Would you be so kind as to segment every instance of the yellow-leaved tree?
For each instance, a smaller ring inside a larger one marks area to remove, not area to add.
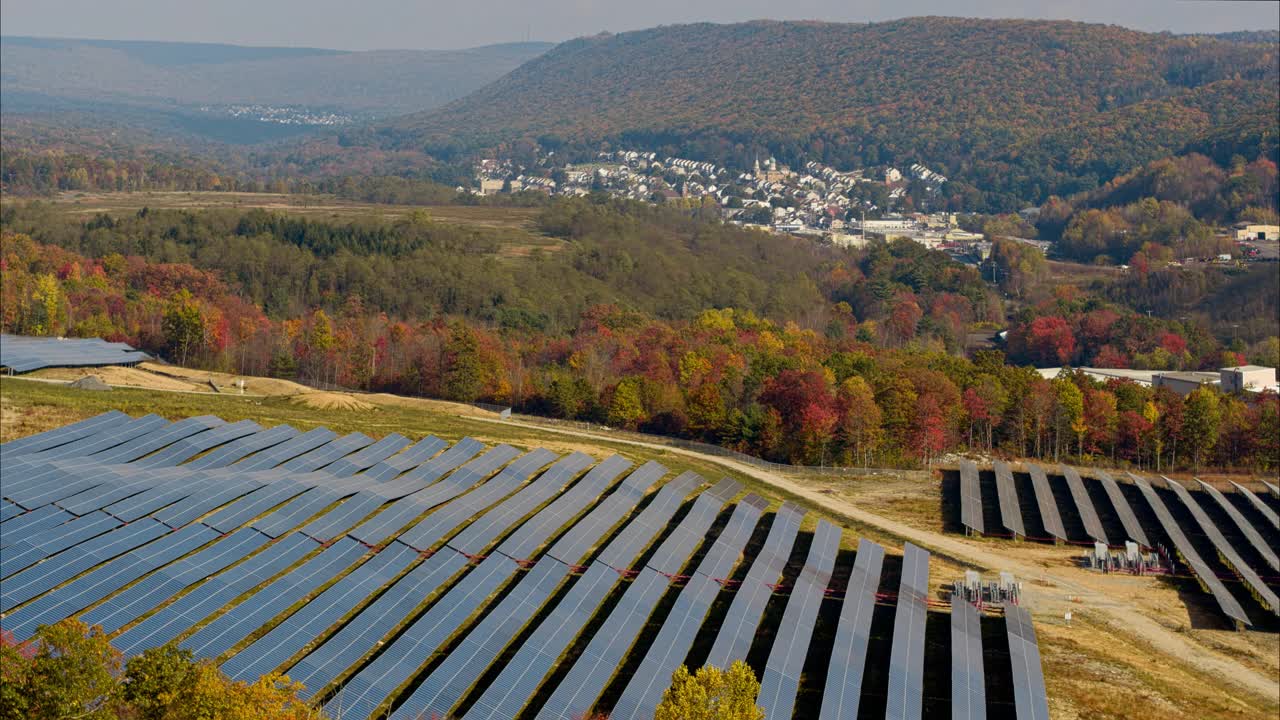
[[[765,711],[754,703],[761,687],[750,667],[742,661],[736,661],[726,671],[708,665],[691,674],[683,664],[673,673],[672,684],[664,693],[663,698],[655,713],[655,720],[763,720]]]

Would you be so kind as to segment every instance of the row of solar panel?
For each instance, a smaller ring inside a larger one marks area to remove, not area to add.
[[[0,333],[0,365],[16,373],[24,373],[46,367],[69,367],[119,365],[130,365],[149,360],[151,356],[124,343],[108,342],[98,338],[85,339],[18,336]]]
[[[1179,483],[1162,477],[1164,483],[1188,513],[1193,525],[1183,528],[1147,479],[1128,472],[1177,554],[1212,595],[1229,618],[1244,625],[1251,624],[1246,612],[1188,538],[1188,533],[1203,534],[1228,570],[1238,575],[1264,609],[1280,615],[1280,602],[1273,587],[1261,576],[1280,569],[1280,560],[1268,539],[1280,525],[1275,510],[1248,488],[1232,483],[1246,510],[1252,507],[1253,520],[1217,488],[1197,480],[1201,493],[1192,493]],[[1108,536],[1084,480],[1076,468],[1063,466],[1062,471],[1074,508],[1088,538],[1114,546],[1126,539],[1148,548],[1154,546],[1117,481],[1102,469],[1093,471],[1125,533],[1125,537]],[[1002,526],[1017,537],[1027,537],[1013,474],[1008,464],[997,460],[993,464]],[[1041,467],[1029,463],[1025,466],[1032,481],[1033,492],[1044,527],[1055,539],[1068,540],[1047,475]],[[960,469],[962,523],[971,530],[984,533],[979,472],[974,462],[963,461]],[[1225,516],[1230,525],[1221,528],[1202,503],[1209,503]],[[1241,555],[1247,551],[1262,560],[1266,567],[1254,567]],[[1239,534],[1248,548],[1234,546],[1225,533]]]
[[[668,482],[584,569],[590,548],[632,511],[665,470],[651,462],[608,492],[630,463],[613,457],[572,482],[591,462],[584,454],[557,459],[545,450],[522,455],[504,445],[468,462],[483,446],[467,440],[437,455],[445,444],[431,437],[406,450],[409,440],[269,430],[205,418],[169,424],[113,414],[0,447],[5,466],[23,468],[14,490],[31,508],[12,501],[8,480],[0,540],[46,553],[5,582],[6,625],[27,636],[36,624],[75,614],[103,626],[128,654],[178,638],[201,657],[229,657],[223,667],[237,678],[282,668],[317,692],[338,683],[326,706],[348,717],[367,717],[401,692],[433,655],[443,657],[396,709],[396,717],[450,711],[561,584],[571,582],[568,593],[526,643],[514,651],[526,661],[504,664],[503,676],[472,703],[471,715],[501,717],[526,705],[571,642],[586,642],[585,650],[540,710],[544,716],[565,717],[590,709],[626,656],[638,661],[614,711],[628,717],[651,714],[673,669],[681,663],[764,511],[764,502],[750,495],[738,503],[675,598],[675,604],[652,642],[639,632],[739,487],[728,480],[699,495],[681,522],[667,532],[671,517],[700,481],[690,473]],[[821,521],[785,612],[786,640],[775,643],[765,667],[763,697],[772,717],[790,717],[818,607],[829,583],[840,532]],[[726,661],[744,658],[794,541],[803,512],[789,504],[780,510],[717,635],[712,654]],[[847,660],[829,673],[823,715],[855,714],[882,549],[863,542],[843,614],[836,649]],[[908,547],[914,582],[901,594],[913,598],[895,635],[895,655],[905,652],[904,673],[894,686],[904,698],[921,686],[924,594],[928,560]],[[581,631],[645,547],[667,530],[666,537],[626,587],[622,600],[605,621],[612,632],[579,639]],[[103,529],[69,541],[54,530],[89,518]],[[391,545],[373,554],[356,531],[372,527],[363,537]],[[371,662],[365,660],[397,626],[396,639]],[[569,529],[539,558],[536,552],[567,524]],[[497,595],[502,607],[474,621]],[[247,639],[265,625],[272,631],[246,646]],[[112,512],[144,513],[126,523]],[[828,712],[829,698],[843,698]]]

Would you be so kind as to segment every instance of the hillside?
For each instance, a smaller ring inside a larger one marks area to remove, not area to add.
[[[516,43],[453,51],[399,50],[352,52],[307,48],[248,47],[187,43],[132,42],[4,37],[0,43],[0,86],[6,98],[5,114],[20,112],[100,110],[142,125],[149,110],[190,116],[191,129],[200,135],[199,118],[206,122],[223,117],[221,105],[264,105],[337,113],[361,120],[433,109],[483,86],[551,47],[545,43]]]
[[[370,133],[348,132],[350,142],[425,149],[442,157],[523,138],[569,149],[594,149],[603,139],[748,166],[754,153],[767,150],[792,163],[804,156],[841,167],[922,161],[953,178],[951,193],[974,205],[1010,208],[1021,202],[1087,189],[1129,168],[1179,150],[1244,117],[1266,117],[1254,127],[1273,127],[1277,103],[1277,53],[1274,45],[1143,33],[1118,27],[1066,22],[918,18],[866,25],[761,21],[742,24],[666,26],[642,31],[577,39],[560,45],[482,89],[439,110],[408,116]]]

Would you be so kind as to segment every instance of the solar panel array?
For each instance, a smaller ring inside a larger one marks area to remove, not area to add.
[[[1173,543],[1178,554],[1204,587],[1214,596],[1224,614],[1236,622],[1248,625],[1250,621],[1243,608],[1199,554],[1194,547],[1157,493],[1145,479],[1130,473],[1131,477],[1148,502],[1165,532]]]
[[[1097,512],[1080,475],[1075,468],[1068,466],[1062,466],[1062,472],[1067,482],[1072,498],[1087,534],[1096,541],[1106,544],[1110,544]]]
[[[758,637],[769,638],[760,701],[771,717],[791,717],[821,605],[829,590],[841,537],[840,528],[819,520],[798,577],[781,588],[805,511],[788,502],[770,516],[766,502],[727,479],[709,488],[692,472],[667,480],[668,470],[653,462],[638,468],[619,456],[597,462],[582,453],[525,452],[464,439],[451,446],[436,438],[341,436],[322,428],[309,431],[200,417],[174,422],[113,412],[0,446],[4,471],[0,523],[0,627],[25,640],[41,625],[72,616],[100,626],[126,657],[171,642],[217,662],[230,677],[247,681],[272,671],[286,672],[336,716],[572,717],[602,710],[626,718],[651,717],[674,670],[689,660],[697,637],[713,638],[709,662],[723,666],[745,657]],[[823,717],[854,717],[858,711],[884,550],[864,540],[858,548],[826,677],[804,680],[822,692]],[[895,667],[903,645],[913,668],[921,661],[928,555],[909,545],[894,637]],[[920,706],[918,673],[911,671],[890,690]],[[782,591],[782,620],[766,620],[766,605]],[[747,552],[757,528],[766,536],[758,551]],[[601,609],[612,593],[619,602]]]
[[[5,367],[15,373],[24,373],[47,367],[66,367],[120,365],[128,365],[150,360],[151,356],[124,343],[108,342],[98,338],[81,339],[20,336],[0,333],[0,367]]]

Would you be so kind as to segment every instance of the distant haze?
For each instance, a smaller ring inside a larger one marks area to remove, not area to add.
[[[649,0],[645,2],[586,0],[497,0],[417,2],[413,0],[266,0],[228,0],[192,2],[177,0],[5,0],[0,6],[0,25],[5,35],[209,42],[353,49],[452,49],[524,40],[558,41],[603,31],[618,32],[661,25],[702,21],[733,22],[761,18],[864,22],[923,15],[942,15],[996,18],[1064,19],[1120,25],[1139,30],[1193,33],[1280,29],[1280,2],[1217,2],[1149,0],[796,0],[780,3],[775,0]]]

